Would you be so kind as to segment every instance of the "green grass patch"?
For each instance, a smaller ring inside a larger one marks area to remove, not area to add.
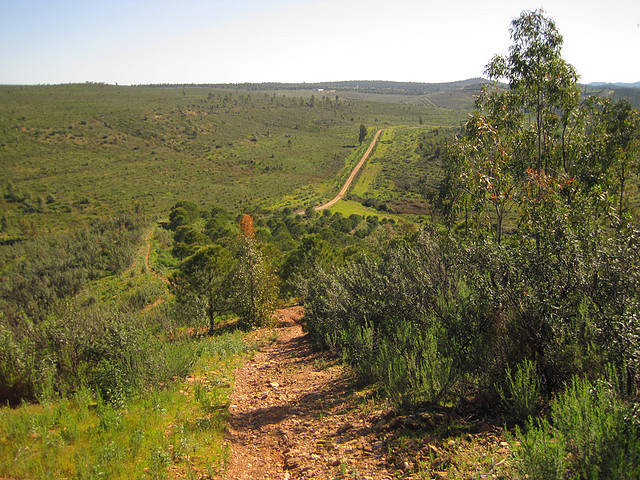
[[[116,479],[160,478],[216,475],[222,471],[228,458],[227,448],[224,444],[228,413],[227,409],[228,395],[232,385],[232,373],[242,355],[248,349],[240,333],[230,333],[192,342],[203,353],[190,376],[167,385],[159,385],[123,406],[106,403],[86,390],[79,391],[73,397],[38,405],[25,404],[17,408],[4,408],[0,410],[0,475],[13,477],[36,479],[61,478],[91,478],[102,477]]]
[[[375,181],[377,176],[382,172],[382,165],[378,164],[372,165],[366,165],[365,167],[358,176],[358,180],[356,184],[352,187],[351,192],[357,195],[362,196],[366,195],[366,193],[370,191]]]
[[[340,213],[344,216],[347,217],[353,214],[359,215],[364,217],[371,216],[376,216],[381,218],[392,219],[396,221],[407,221],[403,216],[382,213],[372,208],[366,207],[355,201],[345,200],[341,200],[329,209],[333,213]]]

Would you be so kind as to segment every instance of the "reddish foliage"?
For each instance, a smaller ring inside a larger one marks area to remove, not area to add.
[[[244,214],[239,222],[239,226],[241,231],[244,236],[248,238],[253,239],[255,235],[255,231],[253,219],[252,215]]]

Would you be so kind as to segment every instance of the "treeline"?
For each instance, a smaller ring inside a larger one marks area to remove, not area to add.
[[[640,109],[640,87],[633,88],[615,88],[613,92],[613,99],[618,100],[625,100],[629,102],[635,109]]]
[[[458,90],[468,88],[475,88],[488,81],[484,78],[473,78],[454,82],[432,83],[410,82],[378,81],[369,80],[307,83],[282,83],[274,82],[252,83],[212,84],[149,85],[153,87],[171,87],[175,88],[186,87],[204,87],[226,89],[259,91],[264,90],[331,90],[352,91],[374,93],[413,95],[417,95]]]
[[[532,478],[637,478],[640,474],[640,424],[636,414],[640,400],[640,356],[638,308],[640,301],[640,235],[636,215],[628,200],[630,189],[636,184],[640,163],[640,115],[628,103],[593,98],[581,103],[576,71],[560,57],[562,41],[553,21],[538,11],[524,13],[512,23],[513,46],[508,57],[495,57],[487,67],[488,77],[507,80],[511,88],[485,88],[463,135],[448,150],[438,204],[440,222],[395,242],[377,255],[366,255],[329,268],[316,268],[302,285],[301,295],[307,308],[307,329],[319,344],[339,352],[363,380],[377,383],[389,398],[407,406],[424,407],[434,403],[463,407],[470,398],[484,398],[489,411],[523,427],[516,431],[518,470]]]

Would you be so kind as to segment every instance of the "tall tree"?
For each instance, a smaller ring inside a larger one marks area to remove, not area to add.
[[[618,216],[621,220],[624,212],[624,202],[627,186],[632,173],[637,173],[640,156],[640,115],[625,101],[620,101],[616,103],[605,101],[605,107],[603,113],[603,119],[606,143],[605,154],[607,163],[611,166],[612,174],[616,181],[616,185],[618,201]]]
[[[485,72],[491,79],[498,80],[504,79],[508,82],[510,95],[515,96],[523,112],[530,112],[535,144],[530,167],[539,171],[543,169],[548,170],[554,163],[553,147],[555,141],[562,142],[570,112],[577,106],[579,99],[578,77],[575,69],[562,58],[563,37],[559,33],[554,21],[544,15],[542,10],[524,12],[512,22],[510,31],[513,42],[508,56],[495,56],[486,67]]]
[[[363,124],[360,125],[358,140],[361,145],[366,138],[367,134],[367,129],[365,125]]]
[[[214,330],[216,318],[221,315],[230,311],[232,306],[230,300],[230,291],[232,268],[232,257],[230,252],[225,248],[219,245],[209,245],[199,249],[181,263],[178,270],[171,278],[171,284],[178,303],[189,313],[197,317],[204,316],[208,321],[210,334]]]
[[[264,325],[269,323],[278,295],[278,290],[275,275],[268,260],[259,247],[255,238],[255,232],[252,216],[244,214],[240,221],[239,225],[241,233],[238,237],[236,267],[234,275],[235,290],[234,311],[238,313],[243,324],[248,327],[255,327]]]
[[[530,187],[531,170],[544,176],[550,172],[555,176],[566,170],[568,150],[565,145],[568,127],[579,101],[579,89],[575,70],[561,58],[562,37],[553,22],[539,10],[525,12],[512,22],[510,31],[513,42],[508,57],[495,56],[486,67],[486,74],[496,82],[491,86],[484,88],[476,103],[477,110],[467,123],[464,135],[449,151],[448,165],[445,169],[446,174],[441,190],[442,205],[448,205],[449,216],[457,210],[451,206],[453,198],[464,201],[465,223],[469,231],[469,220],[476,231],[491,229],[495,234],[495,239],[498,243],[502,240],[503,221],[508,209],[531,197],[530,188],[523,197],[523,186]],[[509,86],[506,90],[497,80],[506,80]],[[550,183],[562,185],[564,181]]]

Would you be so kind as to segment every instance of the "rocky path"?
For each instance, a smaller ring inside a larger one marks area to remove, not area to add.
[[[236,372],[235,385],[230,401],[230,427],[228,438],[232,453],[226,479],[295,479],[299,478],[330,479],[345,478],[380,479],[392,478],[380,444],[372,426],[381,421],[382,412],[367,412],[366,403],[353,389],[353,378],[330,357],[323,353],[314,352],[299,323],[304,311],[300,306],[278,312],[279,326],[275,331],[277,338],[259,351]],[[262,336],[274,334],[262,332]]]

